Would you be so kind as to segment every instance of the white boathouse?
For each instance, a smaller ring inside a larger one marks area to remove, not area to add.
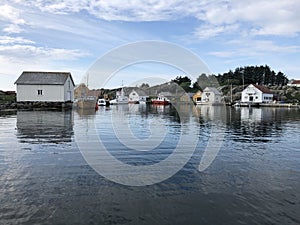
[[[266,87],[261,85],[251,84],[245,88],[242,92],[242,97],[241,102],[244,103],[269,103],[273,101],[273,95],[271,91]]]
[[[202,97],[202,103],[209,104],[219,104],[221,103],[221,99],[222,95],[215,87],[207,87],[203,90]]]
[[[28,71],[24,71],[15,82],[17,91],[17,102],[59,102],[63,103],[68,102],[74,102],[74,82],[70,72],[46,72]]]

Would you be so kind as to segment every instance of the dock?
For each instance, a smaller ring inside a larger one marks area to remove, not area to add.
[[[285,108],[296,108],[300,109],[300,105],[296,104],[288,103],[236,103],[231,106],[238,107],[268,107]]]

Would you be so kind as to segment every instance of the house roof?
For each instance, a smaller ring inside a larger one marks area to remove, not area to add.
[[[72,82],[74,86],[75,85],[70,72],[49,72],[31,71],[24,71],[16,81],[15,84],[34,85],[34,84],[49,85],[63,85],[66,81],[69,76]]]
[[[144,90],[138,89],[133,89],[130,93],[134,91],[140,96],[147,96],[146,92]]]
[[[290,84],[300,84],[300,80],[295,80]]]
[[[169,97],[174,95],[169,92],[160,92],[159,95],[162,96]]]
[[[189,93],[184,93],[184,94],[180,96],[182,97],[187,97],[192,98],[193,97],[195,93],[187,92]]]
[[[221,93],[214,87],[207,87],[202,91],[205,92],[213,92],[214,94],[221,95]]]
[[[202,91],[198,90],[197,92],[192,95],[194,96],[201,96],[202,95]]]
[[[272,92],[265,86],[253,84],[253,86],[260,90],[261,92],[269,94],[272,94]]]

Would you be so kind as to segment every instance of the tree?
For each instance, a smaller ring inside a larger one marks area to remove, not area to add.
[[[203,73],[198,77],[197,82],[200,88],[200,89],[204,90],[207,87],[215,87],[215,88],[219,87],[219,83],[215,75],[208,75],[207,77],[207,75]]]
[[[177,76],[174,80],[171,81],[179,85],[185,92],[189,92],[191,89],[191,80],[190,78],[186,76],[182,77],[181,76]]]
[[[139,87],[142,89],[146,89],[150,87],[148,83],[142,83]]]
[[[253,66],[239,67],[234,70],[234,72],[231,70],[228,72],[221,74],[218,75],[217,78],[221,86],[222,85],[226,85],[230,84],[239,85],[246,84],[244,85],[250,84],[271,85],[286,85],[288,81],[286,75],[281,72],[276,73],[267,65],[262,65],[260,66]]]

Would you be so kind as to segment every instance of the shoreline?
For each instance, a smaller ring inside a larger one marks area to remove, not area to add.
[[[237,103],[232,105],[234,107],[262,107],[279,108],[298,108],[299,110],[300,106],[300,105],[296,104],[288,103],[251,103],[253,104],[245,103]]]
[[[46,109],[49,110],[68,109],[72,109],[73,107],[73,102],[8,102],[4,103],[0,103],[0,112],[5,112],[21,110],[42,110]]]

